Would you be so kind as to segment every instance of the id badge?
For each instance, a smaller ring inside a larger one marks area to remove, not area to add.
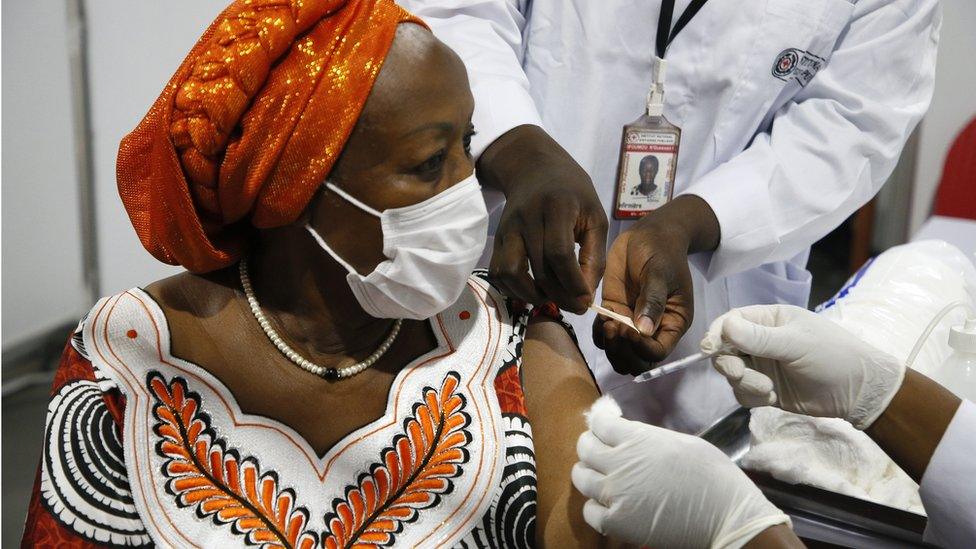
[[[663,115],[652,116],[645,114],[633,122],[624,126],[621,145],[613,217],[619,220],[637,219],[669,202],[673,195],[679,148],[681,130],[666,120]]]

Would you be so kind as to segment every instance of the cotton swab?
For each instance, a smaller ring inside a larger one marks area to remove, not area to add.
[[[633,320],[626,316],[615,312],[593,303],[589,308],[598,314],[615,320],[623,324],[640,333],[640,330],[634,325]]]

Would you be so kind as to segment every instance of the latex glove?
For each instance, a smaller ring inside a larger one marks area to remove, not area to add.
[[[599,532],[630,543],[658,548],[677,547],[738,548],[772,525],[790,523],[789,518],[769,502],[741,470],[719,450],[702,439],[622,418],[619,406],[609,397],[603,397],[594,404],[587,416],[589,429],[580,436],[577,446],[579,459],[572,471],[572,482],[587,499],[583,511],[585,521]]]
[[[702,350],[711,351],[724,344],[732,349],[731,354],[721,354],[712,359],[714,367],[729,380],[738,401],[748,407],[775,405],[787,411],[814,416],[844,418],[861,430],[870,426],[887,407],[904,379],[904,365],[892,356],[862,341],[832,321],[800,307],[785,305],[756,305],[733,310],[714,321],[701,344]]]

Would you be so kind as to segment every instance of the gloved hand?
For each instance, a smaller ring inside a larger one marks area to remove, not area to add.
[[[828,319],[802,308],[786,305],[756,305],[733,310],[715,320],[701,343],[702,350],[709,352],[723,345],[732,350],[713,358],[713,366],[729,380],[738,401],[748,407],[775,405],[787,411],[814,416],[843,418],[862,430],[870,426],[887,407],[903,382],[905,366],[892,356],[862,341]]]
[[[601,533],[641,546],[738,548],[772,525],[791,523],[789,518],[769,502],[741,470],[719,450],[702,439],[622,418],[619,406],[609,397],[603,397],[594,404],[587,416],[589,430],[581,435],[577,445],[579,459],[572,471],[572,483],[588,499],[582,512],[587,523]]]

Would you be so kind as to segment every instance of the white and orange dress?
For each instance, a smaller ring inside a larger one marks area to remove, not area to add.
[[[532,547],[536,513],[536,478],[531,429],[525,407],[520,371],[523,338],[530,313],[495,292],[482,278],[473,277],[456,305],[429,320],[438,346],[403,369],[393,381],[384,415],[346,436],[323,455],[317,455],[298,433],[278,421],[242,412],[228,389],[205,369],[170,355],[170,334],[163,312],[148,294],[137,288],[100,300],[81,323],[65,349],[52,389],[41,463],[24,534],[25,546],[58,547],[136,546],[219,548],[230,547],[292,548],[385,547]]]

